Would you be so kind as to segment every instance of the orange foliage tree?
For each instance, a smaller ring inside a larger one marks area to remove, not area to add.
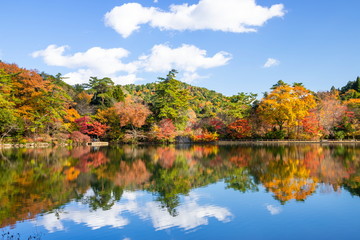
[[[22,68],[20,68],[15,64],[7,64],[3,62],[0,62],[0,66],[1,72],[0,81],[7,84],[0,84],[2,92],[0,98],[7,101],[12,107],[14,116],[19,118],[18,124],[22,123],[22,127],[26,135],[29,135],[45,133],[50,134],[60,131],[65,131],[69,130],[65,124],[70,121],[65,117],[69,115],[69,109],[71,109],[74,103],[64,89],[58,85],[54,77],[48,77],[45,79],[35,71]],[[72,109],[72,115],[77,114]]]
[[[346,110],[346,106],[341,103],[339,95],[337,91],[330,92],[321,92],[317,93],[318,99],[319,99],[317,109],[317,114],[318,120],[324,131],[326,135],[334,135],[334,127],[340,124],[341,121],[345,115]]]
[[[120,102],[115,104],[115,111],[119,118],[121,128],[122,127],[128,127],[127,133],[125,134],[124,139],[126,141],[136,141],[140,138],[144,138],[145,137],[137,128],[144,126],[148,117],[151,113],[147,106],[141,103],[137,103],[130,99],[128,99],[124,102]]]
[[[156,124],[153,125],[150,134],[150,138],[157,141],[166,142],[170,142],[174,141],[176,134],[176,128],[173,123],[171,119],[164,119],[160,121],[158,125]]]
[[[129,99],[128,99],[124,102],[120,102],[115,104],[116,113],[118,114],[120,120],[120,124],[122,127],[128,125],[129,125],[134,128],[134,127],[138,128],[142,127],[145,123],[147,118],[151,113],[151,112],[148,108],[148,107],[143,104],[139,103],[137,103]]]

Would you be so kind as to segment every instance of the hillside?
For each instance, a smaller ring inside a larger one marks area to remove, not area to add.
[[[150,141],[173,142],[176,136],[186,136],[195,141],[213,141],[221,138],[232,139],[251,138],[282,139],[311,139],[334,138],[339,139],[360,137],[360,78],[348,82],[344,87],[337,89],[333,88],[329,91],[315,93],[304,87],[301,83],[289,84],[279,80],[270,90],[259,102],[254,94],[241,93],[228,97],[215,91],[190,85],[176,80],[177,70],[171,70],[166,77],[157,82],[140,85],[131,84],[122,86],[116,84],[109,78],[91,77],[88,83],[72,86],[64,82],[60,74],[54,76],[18,67],[17,65],[0,62],[0,142],[83,142],[101,138],[114,141],[134,142],[143,140]]]
[[[189,84],[181,82],[181,88],[189,90],[190,97],[189,104],[190,102],[190,107],[196,114],[196,116],[200,118],[217,116],[215,114],[221,113],[224,107],[229,100],[229,98],[218,92],[204,88],[193,86]],[[150,104],[153,102],[153,97],[155,93],[157,82],[141,85],[129,84],[123,86],[124,92],[134,96],[140,97],[146,102]]]

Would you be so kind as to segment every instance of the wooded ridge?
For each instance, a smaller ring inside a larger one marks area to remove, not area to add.
[[[297,139],[308,140],[331,139],[355,139],[360,137],[360,77],[340,88],[333,87],[327,92],[312,92],[300,83],[289,84],[280,80],[259,100],[256,94],[242,92],[229,97],[208,89],[194,86],[176,80],[177,70],[171,70],[167,76],[155,82],[142,85],[117,85],[109,78],[91,77],[88,83],[71,86],[63,81],[61,74],[55,76],[21,68],[16,65],[0,62],[0,143],[19,143],[50,142],[54,144],[65,143],[69,144],[103,140],[118,142],[137,142],[141,141],[174,142],[178,136],[193,142],[208,142],[220,139]]]

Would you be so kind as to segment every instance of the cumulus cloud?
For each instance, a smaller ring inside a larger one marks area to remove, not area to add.
[[[213,57],[207,57],[207,52],[196,47],[192,45],[187,45],[185,44],[178,48],[173,49],[166,45],[160,44],[153,47],[150,55],[142,56],[140,58],[146,71],[152,72],[165,71],[173,68],[185,71],[186,72],[195,72],[199,68],[207,69],[224,65],[228,63],[231,58],[230,54],[224,52],[220,52],[216,53]]]
[[[171,5],[169,11],[164,11],[158,8],[152,7],[144,7],[138,3],[129,3],[115,7],[110,11],[105,14],[105,24],[119,33],[122,37],[126,38],[134,32],[139,29],[141,24],[148,24],[152,27],[164,30],[176,30],[180,31],[187,30],[202,30],[204,29],[218,31],[239,33],[248,32],[256,32],[258,27],[262,26],[271,18],[284,16],[285,12],[283,4],[276,4],[269,7],[264,7],[256,4],[256,0],[200,0],[197,4],[189,5],[190,4],[175,5]]]
[[[78,52],[71,55],[66,55],[65,52],[69,47],[52,45],[43,50],[32,53],[33,58],[42,57],[45,63],[51,66],[60,66],[75,70],[64,75],[65,79],[69,84],[86,83],[91,76],[104,77],[110,77],[116,84],[126,84],[133,83],[142,79],[136,76],[141,72],[156,72],[163,73],[172,69],[176,69],[183,74],[181,80],[189,82],[203,77],[196,72],[200,69],[207,69],[222,66],[228,63],[231,58],[231,54],[224,52],[219,52],[211,56],[207,56],[207,52],[192,45],[183,45],[177,48],[173,48],[164,44],[154,45],[149,54],[141,55],[136,60],[125,63],[124,59],[130,55],[130,52],[125,49],[121,48],[104,49],[99,47],[95,47],[83,52]]]
[[[91,48],[85,52],[79,52],[72,55],[64,55],[65,50],[69,48],[68,46],[63,46],[49,45],[46,49],[34,52],[32,55],[34,57],[43,57],[46,64],[53,66],[60,66],[70,68],[74,68],[85,67],[94,71],[104,74],[112,74],[121,71],[130,72],[134,72],[138,69],[135,63],[130,63],[126,64],[122,63],[121,59],[127,57],[128,57],[129,53],[126,49],[120,48],[104,49],[99,47],[95,47]]]
[[[263,66],[264,68],[268,68],[272,67],[277,66],[280,64],[280,61],[276,59],[272,58],[268,58],[264,65]]]
[[[91,212],[86,205],[80,203],[76,204],[74,203],[65,207],[63,212],[58,216],[54,213],[50,213],[37,220],[34,224],[42,226],[50,232],[65,231],[64,222],[71,221],[77,224],[83,224],[92,229],[98,229],[104,227],[122,228],[130,224],[130,220],[125,216],[129,213],[139,217],[141,219],[150,220],[156,230],[162,230],[177,227],[187,230],[195,228],[202,225],[208,225],[208,218],[214,218],[222,222],[227,222],[231,220],[232,215],[228,209],[222,207],[211,205],[198,205],[199,196],[192,193],[184,199],[183,204],[177,208],[178,216],[172,216],[157,202],[145,202],[140,198],[144,195],[126,191],[122,197],[121,203],[117,201],[110,210],[105,211],[100,209]]]

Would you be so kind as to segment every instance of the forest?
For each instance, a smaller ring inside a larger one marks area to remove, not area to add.
[[[176,141],[209,142],[225,139],[230,140],[291,139],[305,140],[341,139],[358,139],[360,135],[360,76],[339,88],[332,87],[329,91],[315,92],[308,89],[301,83],[286,83],[280,79],[261,99],[255,94],[241,92],[236,95],[228,96],[204,88],[192,86],[176,79],[177,70],[170,70],[167,76],[159,77],[157,81],[142,85],[117,85],[109,78],[91,77],[87,84],[68,85],[61,74],[52,75],[19,67],[15,64],[0,62],[0,143],[28,143],[45,142],[55,144],[78,144],[94,141],[106,141],[123,143],[152,142],[170,143]]]

